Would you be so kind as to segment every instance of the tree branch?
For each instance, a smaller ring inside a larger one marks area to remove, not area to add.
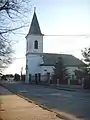
[[[19,27],[11,29],[6,30],[8,29],[5,30],[7,31],[1,32],[0,31],[0,35],[10,32],[20,29],[24,27],[28,27],[26,26],[21,26]]]

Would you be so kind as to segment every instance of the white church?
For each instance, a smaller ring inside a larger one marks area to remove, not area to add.
[[[70,75],[70,77],[73,75],[75,75],[74,71],[80,66],[84,63],[83,62],[75,57],[71,55],[67,54],[57,54],[47,53],[43,53],[43,39],[44,33],[43,35],[40,29],[40,28],[36,14],[35,10],[34,13],[31,24],[29,31],[26,37],[26,78],[25,82],[28,83],[29,83],[29,75],[30,73],[33,77],[36,74],[40,73],[42,76],[47,74],[49,72],[52,76],[53,72],[53,69],[56,62],[59,57],[62,57],[64,62],[64,64],[66,67]],[[69,81],[68,84],[70,83]]]

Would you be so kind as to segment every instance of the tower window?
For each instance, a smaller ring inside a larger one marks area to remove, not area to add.
[[[38,49],[38,42],[39,41],[35,40],[34,45],[34,49]]]

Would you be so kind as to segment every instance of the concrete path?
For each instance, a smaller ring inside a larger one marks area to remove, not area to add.
[[[26,100],[21,98],[16,95],[13,94],[6,89],[0,86],[0,107],[1,105],[0,110],[0,118],[1,116],[0,120],[61,120],[60,118],[56,117],[56,114],[54,113],[43,109],[37,105],[33,103],[31,103],[27,101]]]

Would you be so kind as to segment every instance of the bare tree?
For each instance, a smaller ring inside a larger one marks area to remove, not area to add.
[[[28,21],[26,20],[28,12],[30,12],[30,8],[31,8],[29,0],[0,0],[0,70],[4,67],[8,65],[10,62],[11,64],[11,60],[13,59],[11,59],[13,51],[12,48],[12,44],[11,40],[9,36],[10,34],[15,33],[15,31],[19,29],[24,27]]]

